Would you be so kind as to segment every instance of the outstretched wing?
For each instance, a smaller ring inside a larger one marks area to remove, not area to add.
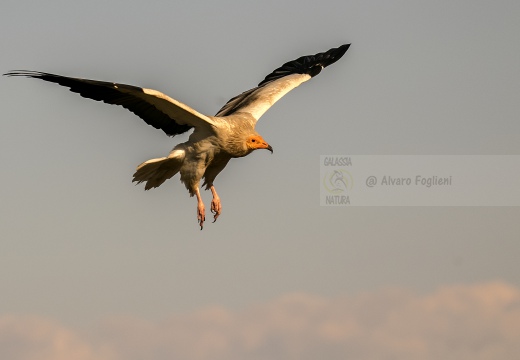
[[[193,127],[197,128],[213,124],[212,120],[208,117],[158,91],[129,85],[62,76],[43,72],[19,70],[6,73],[7,76],[21,76],[35,78],[55,83],[67,87],[73,92],[78,93],[83,97],[116,105],[120,105],[129,110],[141,118],[148,124],[163,131],[169,136],[174,136],[185,132]]]
[[[265,77],[263,81],[259,83],[257,87],[249,90],[229,100],[219,111],[215,116],[226,116],[238,112],[244,112],[249,113],[257,120],[277,101],[291,90],[320,73],[322,69],[332,64],[341,58],[349,48],[351,44],[346,44],[336,48],[331,49],[325,52],[314,55],[303,56],[295,60],[286,63]]]

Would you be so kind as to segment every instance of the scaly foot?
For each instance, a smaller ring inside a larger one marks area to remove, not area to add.
[[[205,220],[205,208],[203,203],[201,202],[199,202],[197,208],[197,220],[200,226],[201,230],[203,229],[203,224]]]
[[[203,229],[203,224],[205,220],[205,207],[202,201],[198,187],[194,191],[197,198],[198,205],[197,206],[197,220],[200,226],[201,230]]]
[[[212,222],[215,222],[221,213],[222,209],[222,207],[219,196],[218,195],[214,186],[213,185],[210,187],[211,193],[212,191],[213,199],[211,205],[211,211],[214,215],[214,221]]]
[[[219,198],[217,197],[218,198],[213,198],[211,205],[211,211],[214,215],[214,222],[216,221],[218,217],[221,213],[222,208],[221,203]]]

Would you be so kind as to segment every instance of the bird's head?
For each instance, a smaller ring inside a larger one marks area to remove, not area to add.
[[[273,148],[259,135],[252,135],[246,138],[246,145],[248,149],[253,150],[262,149],[266,149],[273,153]]]

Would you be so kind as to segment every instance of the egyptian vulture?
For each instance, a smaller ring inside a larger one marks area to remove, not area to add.
[[[200,181],[204,180],[203,186],[212,191],[211,211],[216,222],[222,210],[221,202],[214,186],[214,180],[232,158],[243,157],[258,149],[266,149],[273,152],[272,148],[255,130],[256,122],[272,105],[291,90],[320,73],[322,69],[332,64],[342,57],[351,45],[346,44],[315,55],[304,56],[286,63],[269,74],[257,86],[231,99],[213,116],[206,116],[186,105],[156,90],[116,83],[61,76],[44,72],[20,70],[9,72],[3,75],[29,77],[59,84],[84,97],[114,105],[121,105],[143,119],[147,124],[164,131],[167,135],[172,137],[194,128],[187,142],[176,145],[168,156],[149,160],[139,165],[133,177],[133,181],[138,183],[145,182],[145,190],[157,187],[178,173],[191,196],[197,196],[197,221],[202,230],[205,219],[205,207],[199,191]]]

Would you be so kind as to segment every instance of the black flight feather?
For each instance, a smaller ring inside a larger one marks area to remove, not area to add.
[[[148,124],[157,129],[163,130],[168,136],[173,136],[184,133],[193,127],[186,125],[181,125],[151,104],[140,98],[129,93],[123,91],[126,90],[138,93],[140,92],[144,93],[142,88],[134,86],[110,82],[99,81],[62,76],[43,72],[19,70],[6,73],[7,76],[21,76],[40,79],[46,81],[56,83],[63,86],[68,87],[71,91],[79,94],[83,97],[115,105],[119,105],[129,110],[141,118]]]

